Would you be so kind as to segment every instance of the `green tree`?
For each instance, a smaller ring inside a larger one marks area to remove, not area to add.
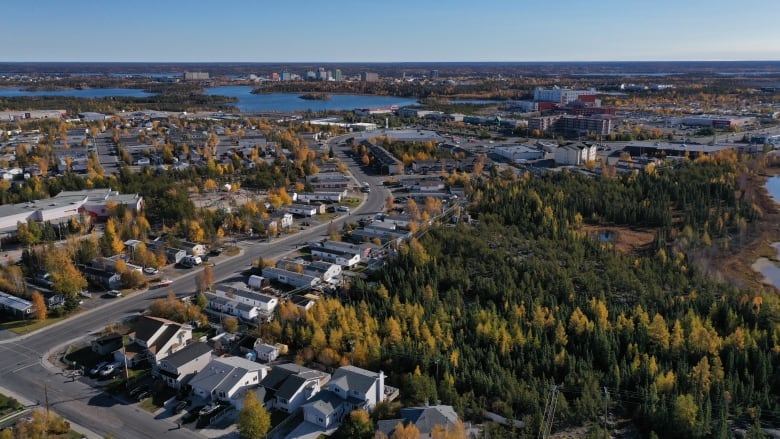
[[[363,410],[353,410],[334,435],[334,438],[339,439],[370,439],[373,437],[374,431],[372,423],[367,412]]]
[[[255,392],[250,390],[246,394],[243,401],[243,407],[239,414],[238,424],[238,430],[242,437],[249,439],[260,439],[265,437],[269,429],[271,424],[269,415],[261,403],[257,399]]]

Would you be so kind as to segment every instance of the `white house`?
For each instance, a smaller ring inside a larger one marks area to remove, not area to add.
[[[276,211],[271,214],[271,218],[277,221],[277,222],[282,229],[290,228],[293,224],[293,214],[288,212]]]
[[[337,264],[321,261],[313,261],[311,262],[299,260],[283,259],[277,262],[276,267],[279,268],[291,271],[298,272],[302,271],[304,274],[322,279],[323,281],[328,282],[340,275],[342,271],[342,267]]]
[[[168,386],[178,390],[184,385],[194,376],[206,367],[211,360],[212,350],[208,344],[200,342],[195,342],[172,354],[161,360],[153,371],[153,375],[160,377]]]
[[[345,414],[357,409],[369,411],[373,410],[377,403],[386,400],[384,381],[385,376],[383,372],[373,372],[353,366],[344,366],[337,369],[323,391],[302,406],[305,420],[325,429],[336,427]]]
[[[303,216],[308,217],[312,217],[318,214],[319,210],[319,206],[304,204],[292,204],[286,209],[290,214]]]
[[[320,279],[312,276],[274,267],[265,267],[263,270],[263,277],[298,288],[303,287],[313,287],[320,283]]]
[[[188,255],[193,256],[201,256],[207,254],[207,247],[203,244],[192,242],[186,241],[182,241],[180,247],[186,251]]]
[[[275,297],[255,291],[239,288],[235,288],[227,291],[218,288],[215,292],[216,296],[228,298],[241,303],[255,307],[262,313],[269,314],[273,312],[278,305],[278,299]]]
[[[210,310],[236,317],[244,321],[254,321],[259,316],[259,312],[256,307],[239,302],[228,297],[224,297],[209,293],[205,293],[208,303],[207,307]]]
[[[302,404],[309,400],[320,391],[322,385],[329,379],[329,374],[308,368],[291,363],[274,366],[260,384],[273,400],[273,407],[291,413],[298,409]]]
[[[192,326],[184,325],[162,318],[146,316],[142,316],[135,324],[134,331],[129,334],[131,344],[120,350],[114,352],[115,360],[122,362],[127,361],[128,365],[132,366],[147,358],[154,365],[169,355],[185,347],[188,341],[192,339]]]
[[[340,367],[334,371],[333,376],[325,388],[345,400],[349,400],[353,401],[353,409],[363,409],[369,411],[373,410],[376,404],[385,399],[385,387],[384,383],[385,377],[383,371],[375,372],[370,371],[350,365]]]
[[[272,345],[264,343],[259,339],[255,342],[254,349],[258,361],[266,363],[274,361],[279,357],[280,351],[279,347]]]
[[[356,265],[360,262],[360,254],[354,252],[350,252],[339,250],[313,246],[314,247],[310,247],[312,257],[321,259],[325,261],[335,263],[341,265],[341,266],[350,268]]]
[[[193,394],[206,400],[217,400],[229,402],[234,405],[238,404],[245,391],[258,386],[268,373],[268,367],[241,357],[225,357],[214,359],[194,377],[189,381]]]

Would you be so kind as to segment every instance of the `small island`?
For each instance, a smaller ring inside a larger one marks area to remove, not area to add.
[[[330,95],[329,95],[325,93],[307,93],[299,96],[300,99],[309,100],[321,100],[325,101],[330,99]]]

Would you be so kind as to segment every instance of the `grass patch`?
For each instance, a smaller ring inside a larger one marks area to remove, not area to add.
[[[235,246],[226,246],[224,252],[227,256],[234,256],[238,255],[240,251],[239,247]]]
[[[5,395],[0,394],[0,418],[4,417],[16,411],[22,410],[24,407],[23,405],[13,398]]]
[[[151,413],[153,413],[157,411],[160,407],[154,404],[154,398],[150,397],[143,400],[138,404],[139,408],[140,408]]]
[[[11,331],[17,335],[24,335],[46,327],[56,323],[65,319],[67,316],[60,317],[48,318],[42,321],[30,319],[24,320],[14,320],[0,323],[0,327]]]

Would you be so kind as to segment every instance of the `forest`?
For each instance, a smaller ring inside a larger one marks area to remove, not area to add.
[[[644,437],[730,437],[730,427],[739,426],[759,438],[758,426],[778,422],[780,310],[775,292],[739,288],[708,279],[686,253],[694,249],[735,240],[760,214],[747,192],[740,190],[740,173],[747,171],[734,156],[722,155],[619,177],[591,177],[576,173],[477,180],[468,211],[478,219],[478,225],[442,225],[402,247],[377,278],[352,283],[341,298],[322,300],[306,314],[284,305],[277,320],[262,327],[262,337],[290,344],[301,362],[315,361],[330,367],[348,362],[388,373],[392,385],[400,386],[403,403],[420,404],[437,400],[453,405],[464,418],[475,420],[486,410],[526,422],[523,431],[503,432],[504,437],[536,437],[551,386],[559,388],[554,430],[583,425],[599,427],[607,407],[613,419],[631,420]],[[581,230],[584,223],[607,223],[620,227],[654,227],[659,239],[638,253],[627,254]]]

